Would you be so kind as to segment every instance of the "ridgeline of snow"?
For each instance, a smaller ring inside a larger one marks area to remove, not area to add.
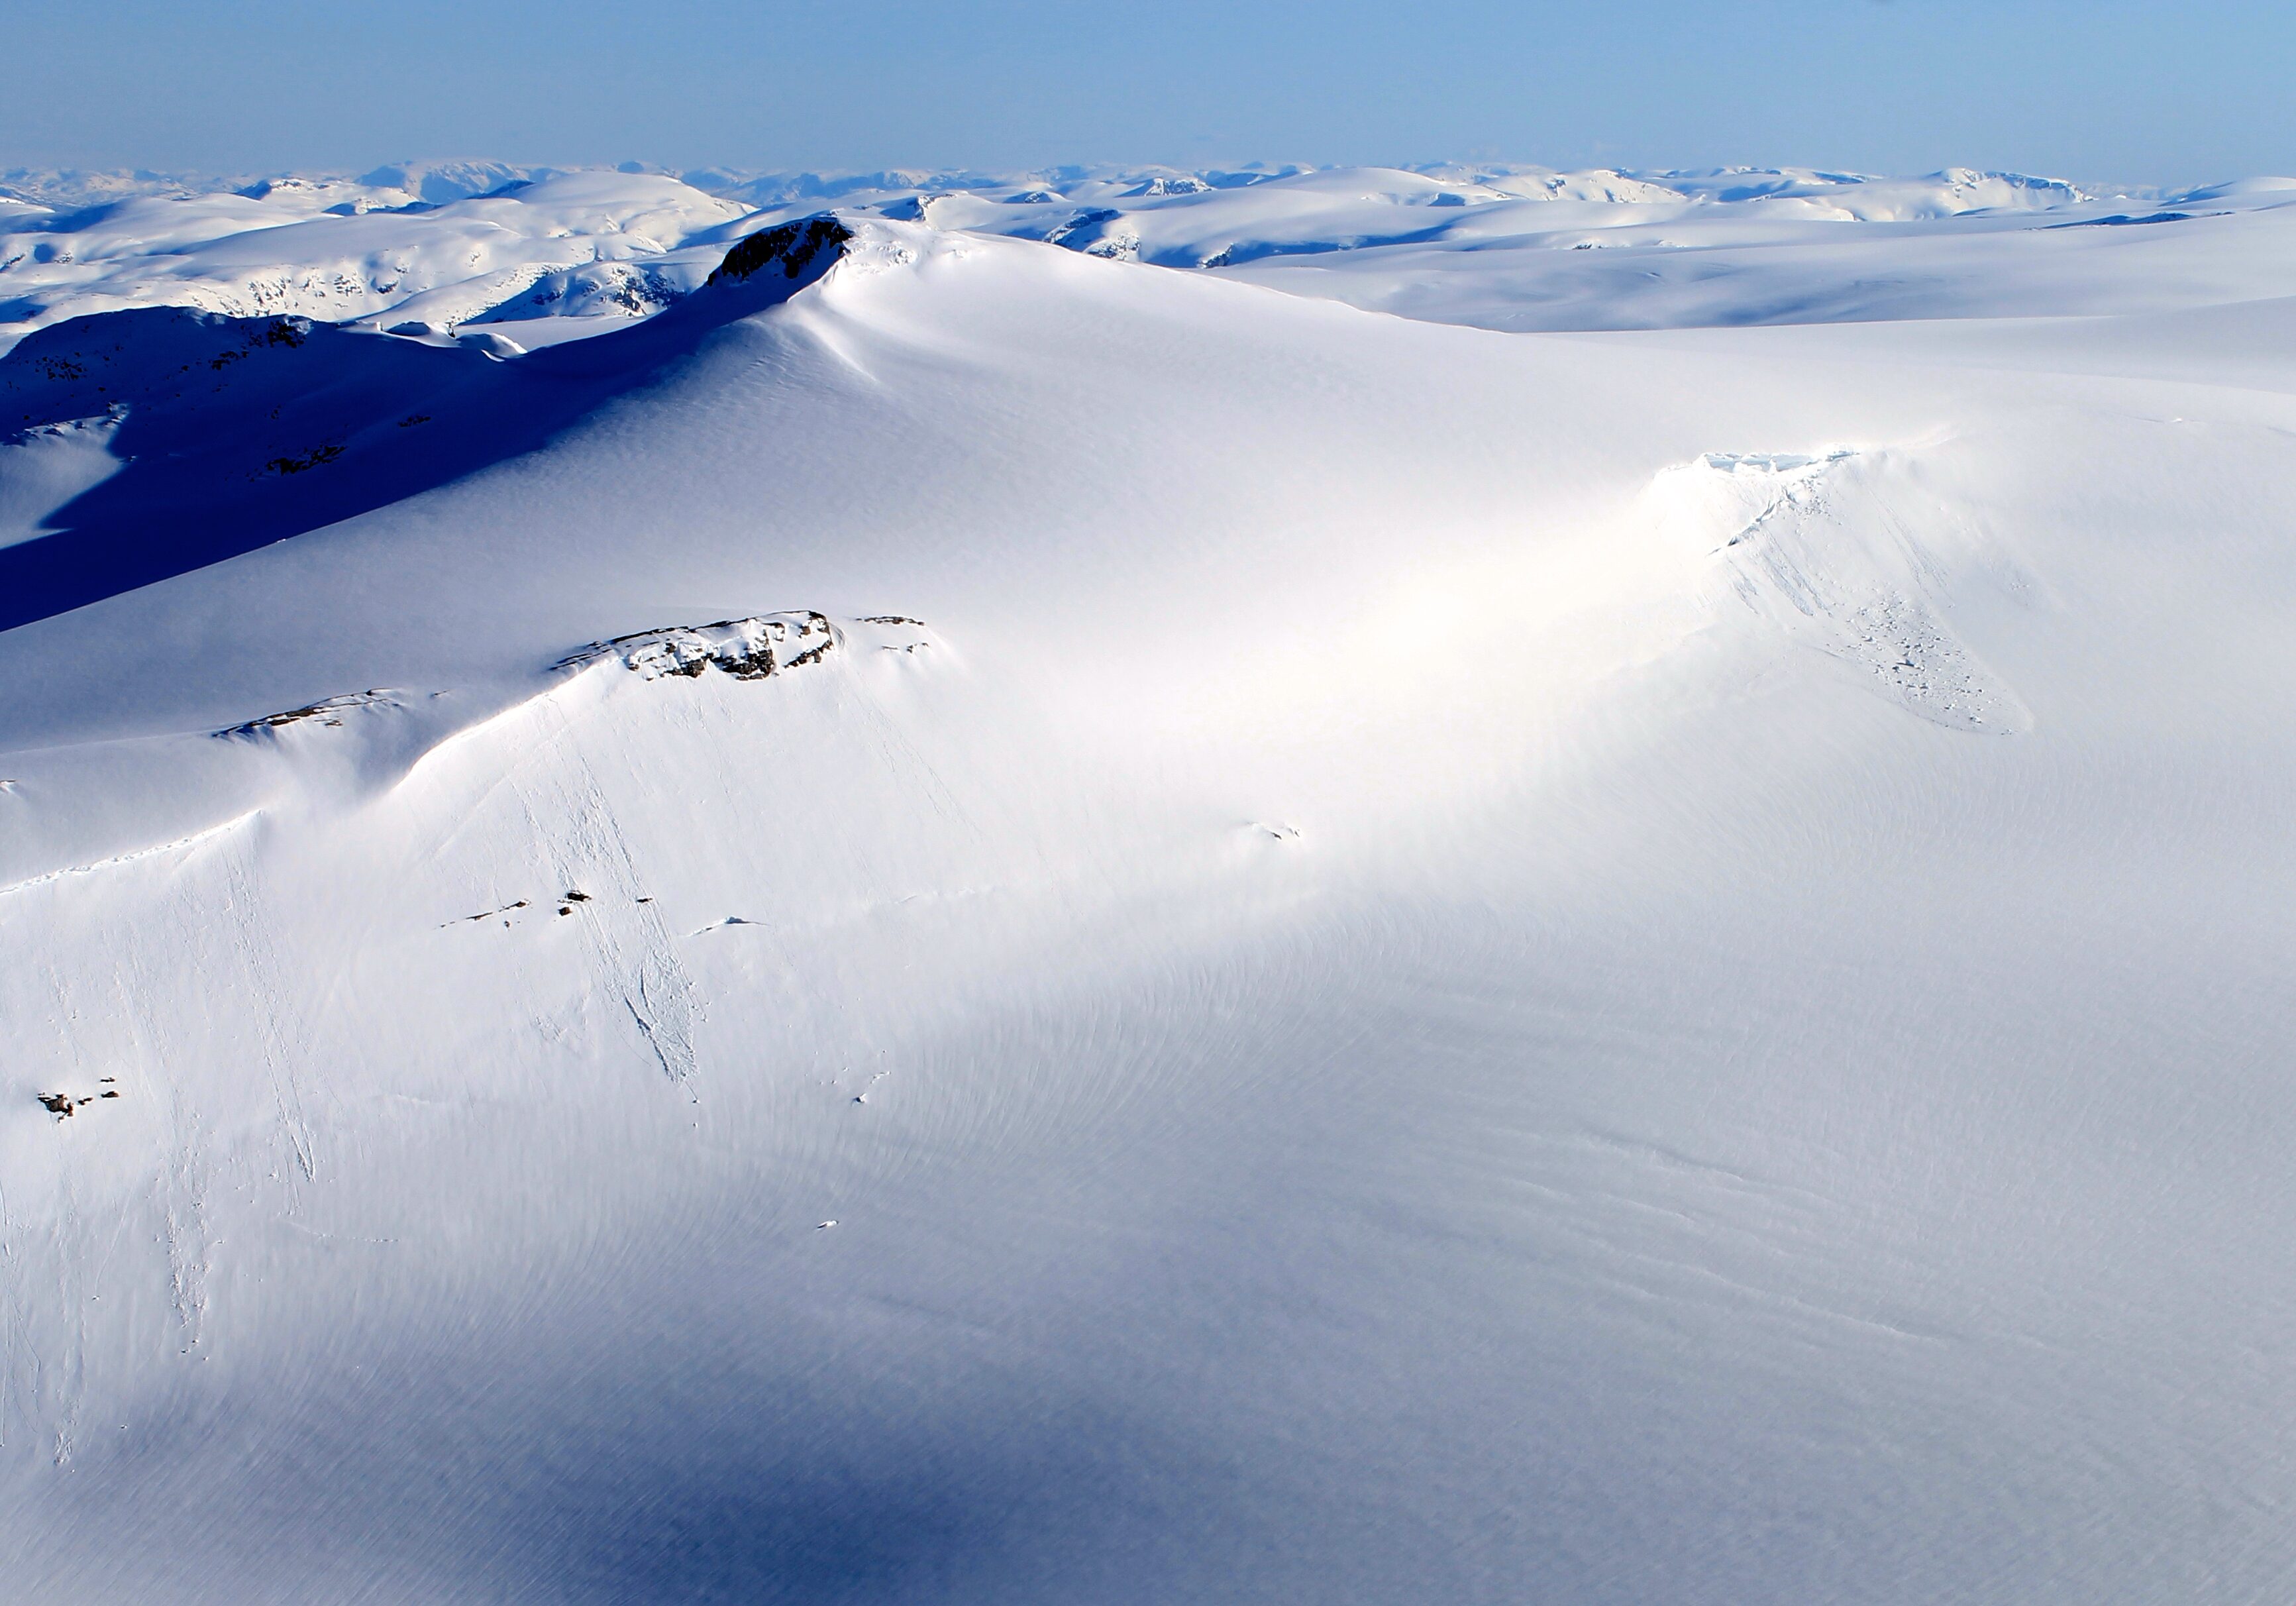
[[[1823,175],[1566,176],[1496,169],[1035,177],[1045,196],[898,174],[825,196],[591,172],[390,212],[344,193],[119,200],[0,240],[111,242],[0,363],[0,1597],[12,1601],[2063,1602],[2282,1599],[2296,1569],[2292,1170],[2296,939],[2296,309],[2287,189],[2136,205],[1965,174],[1874,192]],[[541,260],[555,274],[676,263],[663,307],[512,315]],[[351,277],[339,315],[209,307],[256,263]],[[1144,263],[1250,240],[1300,246],[1210,272],[1107,259],[1128,230]],[[423,244],[386,300],[339,229]],[[1461,325],[1522,311],[1669,332],[1513,333]],[[496,174],[398,173],[398,196]]]

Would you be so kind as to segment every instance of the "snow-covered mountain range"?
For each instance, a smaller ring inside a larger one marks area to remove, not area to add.
[[[466,163],[385,168],[359,178],[276,176],[237,184],[146,176],[0,173],[0,343],[70,317],[144,306],[184,306],[234,316],[291,315],[398,329],[493,327],[523,346],[650,314],[692,293],[740,235],[823,209],[1055,244],[1093,255],[1211,271],[1406,315],[1517,331],[2136,309],[2192,298],[2246,299],[2287,288],[2276,238],[2232,223],[2202,285],[2165,283],[2158,247],[2107,255],[2013,239],[2039,227],[2122,225],[2151,218],[2238,218],[2296,200],[2291,181],[2264,180],[2174,193],[2091,193],[2062,181],[1957,169],[1913,180],[1768,168],[1644,175],[1505,167],[1218,171],[1080,168],[1001,176],[900,172],[839,176],[538,169]],[[1771,271],[1790,247],[1793,270]]]
[[[2296,180],[2132,196],[2002,175],[1565,174],[1525,168],[764,176],[460,166],[242,184],[0,175],[0,1598],[12,1601],[1886,1602],[2278,1601],[2296,1579],[2291,1064],[2296,950]]]

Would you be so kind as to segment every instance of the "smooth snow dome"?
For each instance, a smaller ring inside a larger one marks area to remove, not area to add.
[[[473,163],[233,181],[12,173],[0,237],[0,1599],[45,1602],[2283,1602],[2292,1591],[2296,1012],[2296,183],[2134,195],[2001,173],[1557,172],[1530,167],[783,175],[544,170]]]

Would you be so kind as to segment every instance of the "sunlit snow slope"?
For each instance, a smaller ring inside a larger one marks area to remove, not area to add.
[[[1360,310],[1459,271],[1472,297],[1510,282],[1468,245],[1304,296],[1279,273],[1177,272],[871,203],[814,223],[801,196],[742,216],[653,314],[524,352],[444,321],[404,335],[185,301],[39,323],[9,355],[0,719],[0,1598],[28,1601],[1877,1602],[2284,1601],[2296,1586],[2291,1064],[2296,949],[2296,211],[2258,186],[2216,220],[1906,234],[1902,264],[1948,289],[1865,323],[1677,317],[1667,332],[1521,333]],[[1778,299],[1836,269],[1797,223],[1736,258]]]

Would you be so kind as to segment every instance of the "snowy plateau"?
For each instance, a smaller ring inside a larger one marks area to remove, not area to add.
[[[1997,173],[1559,172],[1528,167],[771,175],[452,164],[265,179],[0,172],[0,1600],[14,1602],[2286,1602],[2296,1579],[2296,179],[2133,193]]]

